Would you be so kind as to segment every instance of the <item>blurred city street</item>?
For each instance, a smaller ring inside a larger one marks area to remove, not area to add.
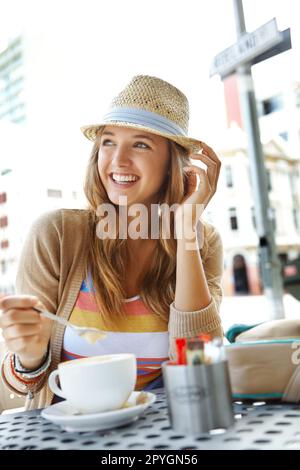
[[[235,324],[248,324],[248,325],[261,323],[272,319],[269,301],[264,295],[260,295],[256,296],[224,296],[220,311],[225,334],[229,327]],[[298,318],[300,321],[300,302],[289,294],[284,294],[283,300],[285,313],[285,318]]]

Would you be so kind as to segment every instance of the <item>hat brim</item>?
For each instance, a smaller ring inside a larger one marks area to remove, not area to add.
[[[128,122],[115,122],[111,122],[101,123],[100,124],[84,126],[80,128],[83,133],[85,137],[92,141],[96,141],[96,136],[99,130],[104,127],[110,125],[120,127],[126,127],[134,129],[141,129],[147,132],[161,136],[173,141],[188,151],[188,154],[192,154],[199,153],[202,149],[202,145],[201,141],[193,138],[181,136],[176,136],[161,132],[154,129],[143,126],[144,125],[135,124]]]

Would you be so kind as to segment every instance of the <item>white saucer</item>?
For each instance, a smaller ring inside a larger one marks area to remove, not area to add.
[[[40,416],[56,424],[61,426],[64,430],[72,432],[81,432],[101,430],[107,430],[127,424],[136,420],[144,411],[148,407],[155,402],[156,398],[155,394],[148,392],[144,392],[147,396],[146,402],[136,406],[136,400],[140,392],[133,392],[126,403],[130,406],[113,411],[89,414],[77,414],[76,410],[66,401],[60,402],[43,409]]]

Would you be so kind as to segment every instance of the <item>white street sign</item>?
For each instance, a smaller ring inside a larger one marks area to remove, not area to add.
[[[237,43],[221,52],[214,59],[210,71],[210,77],[216,74],[220,74],[222,77],[237,69],[237,67],[251,61],[256,57],[281,42],[282,38],[280,31],[278,31],[276,19],[275,18],[250,33],[246,33],[241,36]]]

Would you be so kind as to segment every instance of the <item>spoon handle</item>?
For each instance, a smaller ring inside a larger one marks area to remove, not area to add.
[[[69,322],[68,321],[45,310],[42,310],[35,307],[31,308],[36,311],[42,315],[43,316],[49,319],[57,322],[60,323],[65,326],[69,326]]]

